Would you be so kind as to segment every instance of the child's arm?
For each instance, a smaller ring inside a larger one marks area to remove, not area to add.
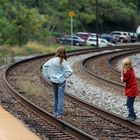
[[[124,82],[126,81],[124,81],[126,78],[127,69],[123,69],[121,72],[121,81]]]
[[[123,69],[121,72],[121,80],[123,83]]]
[[[129,69],[123,69],[122,76],[122,82],[127,82],[129,78]]]

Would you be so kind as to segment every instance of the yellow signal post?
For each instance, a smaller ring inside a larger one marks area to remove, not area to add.
[[[70,17],[74,17],[75,15],[76,14],[72,11],[70,11],[69,14]]]
[[[73,18],[75,15],[75,14],[72,10],[71,12],[70,10],[69,15],[71,18],[71,39],[72,37],[73,35]],[[71,44],[73,47],[73,39],[72,39],[71,40]]]

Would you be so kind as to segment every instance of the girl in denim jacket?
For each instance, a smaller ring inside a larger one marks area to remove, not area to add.
[[[43,73],[46,78],[52,83],[54,94],[54,114],[57,118],[61,118],[64,112],[63,113],[64,96],[64,92],[66,81],[72,74],[73,72],[72,68],[71,68],[69,63],[68,63],[66,55],[65,48],[61,46],[62,47],[58,47],[56,51],[56,56],[48,61],[43,65]]]

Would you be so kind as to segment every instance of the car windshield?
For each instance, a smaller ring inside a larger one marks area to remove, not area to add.
[[[121,33],[111,33],[114,35],[121,35]]]
[[[107,43],[103,40],[100,40],[101,43]]]
[[[93,42],[97,40],[95,39],[89,39],[89,41],[93,41]]]
[[[79,39],[77,37],[73,37],[73,39]]]

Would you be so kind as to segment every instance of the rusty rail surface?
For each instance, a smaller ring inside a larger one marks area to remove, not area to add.
[[[31,102],[19,93],[11,86],[7,80],[7,77],[11,70],[18,66],[19,64],[27,62],[27,61],[32,62],[33,60],[45,58],[47,57],[47,60],[50,56],[51,58],[53,54],[52,54],[45,56],[43,55],[32,58],[27,59],[16,63],[10,66],[6,69],[4,79],[6,88],[10,91],[11,95],[14,95],[14,98],[21,104],[30,110],[31,110],[37,114],[40,114],[41,118],[43,118],[43,120],[46,120],[54,123],[59,129],[63,130],[70,135],[71,135],[71,138],[83,139],[84,137],[84,140],[89,139],[96,139],[96,138],[92,136],[87,133],[84,132],[79,129],[78,129],[67,123],[62,120],[57,120],[57,119],[53,117],[53,115],[47,112],[33,103]],[[71,100],[78,103],[85,108],[86,108],[87,105],[88,110],[92,110],[92,112],[96,112],[98,114],[104,114],[104,112],[107,116],[105,117],[110,117],[111,115],[111,114],[105,111],[100,109],[101,108],[95,108],[92,106],[80,100],[75,98],[70,95],[67,95],[69,98]],[[68,52],[69,57],[75,55],[83,54],[88,53],[100,51],[104,50],[102,49],[83,49],[85,50],[81,50],[70,52]],[[123,46],[124,47],[120,46],[122,47],[118,47],[118,49],[125,49],[127,50],[130,46],[128,48]],[[121,120],[121,118],[120,117],[116,117],[116,121]],[[109,50],[114,48],[106,48],[106,50]],[[131,127],[135,126],[133,125],[135,124],[131,123]],[[126,122],[125,125],[128,125],[128,122]],[[115,119],[114,120],[115,122]],[[129,124],[130,126],[130,123]]]

